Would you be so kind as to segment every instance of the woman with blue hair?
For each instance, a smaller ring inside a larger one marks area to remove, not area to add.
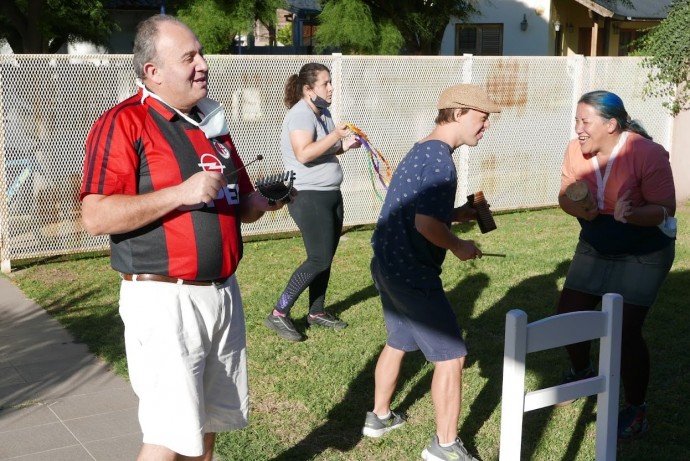
[[[563,162],[559,204],[563,211],[577,218],[581,227],[579,238],[558,304],[558,314],[596,308],[604,293],[620,293],[624,300],[621,361],[621,379],[624,391],[625,404],[618,417],[618,439],[624,441],[634,440],[648,431],[646,396],[650,371],[649,351],[642,334],[643,323],[672,265],[675,254],[675,190],[668,152],[651,138],[638,122],[630,118],[620,97],[608,91],[593,91],[583,95],[578,101],[575,119],[576,138],[569,142]],[[584,342],[566,347],[571,363],[571,369],[564,379],[569,382],[585,379],[595,375],[590,358],[590,342]],[[585,201],[571,192],[578,188],[591,198]]]

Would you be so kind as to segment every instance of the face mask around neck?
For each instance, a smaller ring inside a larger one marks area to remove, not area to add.
[[[225,116],[224,108],[222,104],[219,104],[210,110],[198,125],[199,127],[205,134],[208,140],[209,139],[226,134],[230,131],[229,130]],[[198,105],[200,106],[206,100],[202,100]]]
[[[658,226],[661,231],[669,238],[676,238],[677,232],[677,221],[675,217],[669,216],[667,212],[666,207],[662,206],[664,213],[664,218],[662,222]]]
[[[208,98],[203,99],[197,103],[197,108],[204,116],[202,120],[198,122],[192,118],[173,107],[153,92],[150,92],[138,78],[136,85],[143,89],[142,104],[147,97],[152,97],[165,104],[176,112],[187,121],[192,124],[199,127],[204,133],[207,139],[209,139],[229,133],[229,130],[225,116],[224,106],[221,104]]]
[[[310,100],[314,106],[320,109],[325,109],[329,107],[331,103],[330,103],[321,97],[317,95],[316,96],[315,98],[310,98]]]

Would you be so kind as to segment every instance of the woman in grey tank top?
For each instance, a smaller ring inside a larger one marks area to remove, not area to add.
[[[306,338],[295,326],[290,316],[291,308],[302,293],[308,288],[309,294],[309,312],[306,324],[339,330],[348,325],[324,310],[326,292],[328,285],[333,257],[337,248],[343,224],[343,201],[340,188],[343,178],[343,173],[337,156],[352,148],[360,147],[360,143],[344,123],[335,126],[328,108],[332,99],[332,88],[330,70],[320,63],[310,63],[303,66],[298,74],[292,74],[286,83],[284,101],[289,110],[283,122],[281,138],[281,148],[285,169],[295,171],[295,187],[299,192],[298,198],[287,205],[289,212],[301,232],[308,258],[295,270],[264,324],[284,339],[292,341],[301,341]]]

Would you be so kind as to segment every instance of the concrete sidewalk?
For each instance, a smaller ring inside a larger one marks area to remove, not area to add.
[[[141,434],[137,418],[137,399],[128,382],[112,373],[106,364],[90,353],[85,345],[75,343],[71,335],[40,307],[31,301],[7,278],[0,276],[0,460],[40,461],[135,460],[141,445]]]

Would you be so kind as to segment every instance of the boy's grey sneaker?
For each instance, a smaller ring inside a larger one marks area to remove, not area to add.
[[[423,451],[421,455],[422,459],[429,461],[479,461],[471,455],[470,455],[460,439],[456,438],[454,444],[446,448],[440,446],[437,435],[434,434],[430,443]]]
[[[292,321],[289,316],[283,316],[275,315],[271,312],[264,321],[264,324],[269,328],[273,330],[282,338],[291,341],[302,341],[305,339],[303,335],[297,331]]]
[[[405,420],[402,416],[391,411],[390,417],[382,421],[374,412],[367,412],[364,426],[362,432],[365,436],[377,438],[382,436],[388,432],[400,427],[405,424]]]
[[[337,330],[341,330],[347,327],[347,323],[336,318],[332,315],[324,311],[323,313],[316,315],[309,314],[307,317],[307,321],[309,325],[316,325]]]

